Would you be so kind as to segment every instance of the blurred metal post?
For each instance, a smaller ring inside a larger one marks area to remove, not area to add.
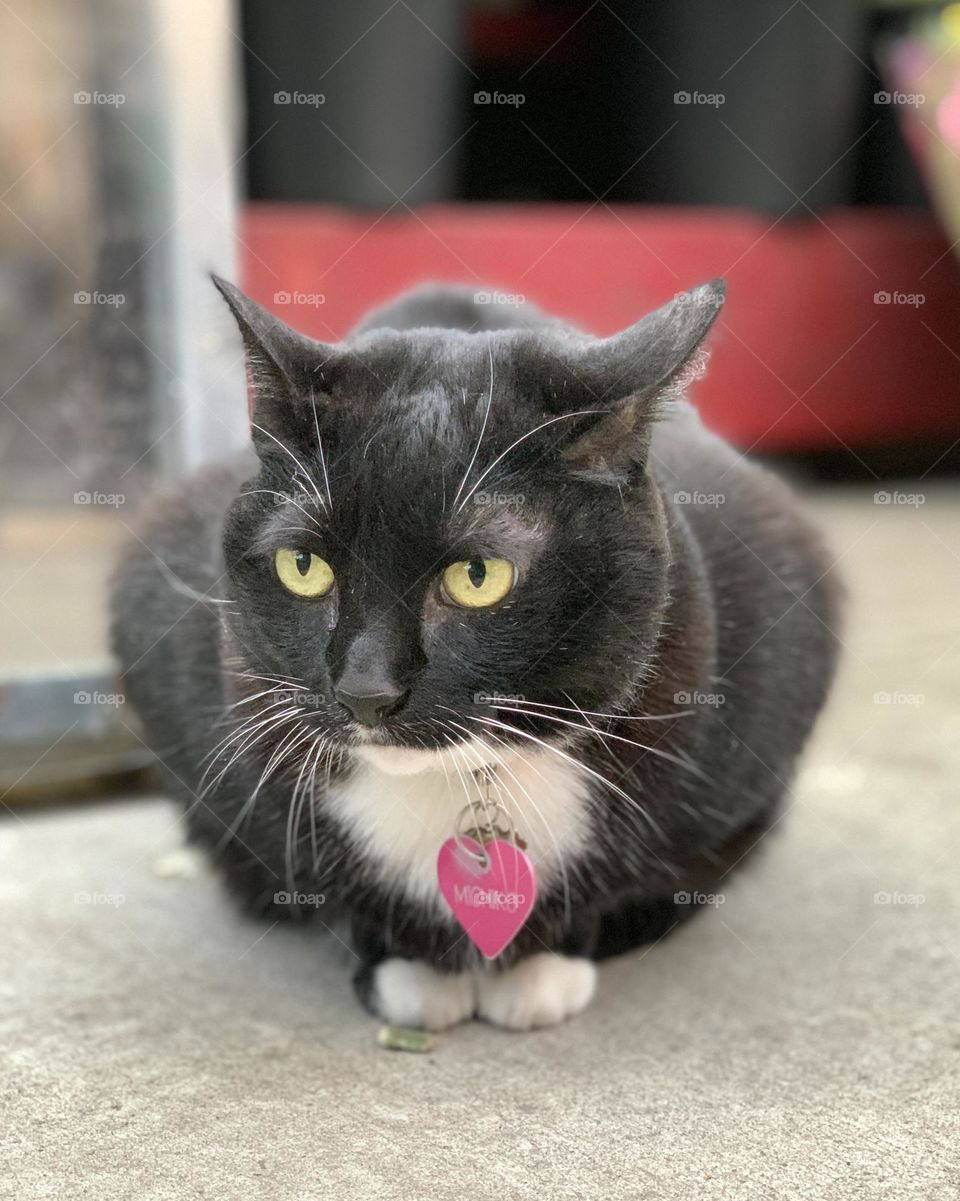
[[[248,441],[244,368],[238,356],[231,319],[209,279],[211,270],[232,279],[236,277],[236,217],[240,164],[247,150],[241,144],[243,123],[239,92],[241,46],[236,29],[239,18],[234,0],[205,0],[201,5],[175,0],[154,0],[158,27],[164,31],[162,46],[165,59],[167,164],[171,178],[173,227],[168,235],[165,308],[174,321],[170,343],[172,380],[155,416],[169,432],[158,445],[163,474],[176,475],[203,462],[233,453]]]

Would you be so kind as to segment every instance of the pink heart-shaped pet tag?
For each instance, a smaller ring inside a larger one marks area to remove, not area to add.
[[[452,837],[441,845],[437,862],[438,879],[443,895],[464,931],[487,959],[495,958],[517,935],[534,905],[536,897],[536,881],[533,866],[527,855],[512,843],[502,840],[495,840],[483,846],[472,838],[465,836],[458,840]],[[486,855],[486,866],[477,860]]]

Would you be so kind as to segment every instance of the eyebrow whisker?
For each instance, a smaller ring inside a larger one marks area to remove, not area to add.
[[[476,460],[486,428],[491,409],[494,383],[494,364],[492,342],[488,342],[488,350],[490,369],[490,379],[486,410],[484,416],[479,435],[473,454],[467,467],[452,503],[452,507],[456,509],[458,501]]]

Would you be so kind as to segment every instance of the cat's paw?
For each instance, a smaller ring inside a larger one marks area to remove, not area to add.
[[[501,1027],[517,1030],[527,1030],[556,1024],[586,1008],[594,994],[597,973],[595,964],[587,959],[567,957],[551,953],[540,953],[523,960],[506,971],[481,975],[478,980],[478,1016]]]
[[[444,974],[419,961],[391,958],[374,967],[367,1002],[376,1014],[393,1025],[441,1030],[470,1018],[474,1015],[476,1004],[476,984],[472,974]]]

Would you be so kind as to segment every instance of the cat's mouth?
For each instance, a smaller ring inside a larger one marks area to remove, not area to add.
[[[538,747],[551,751],[569,741],[568,721],[558,730],[553,722],[546,728],[530,727],[533,717],[543,722],[551,715],[540,712],[520,712],[512,705],[501,713],[495,706],[478,707],[468,715],[459,714],[452,708],[437,706],[445,715],[438,725],[444,732],[436,746],[424,745],[424,737],[433,742],[437,735],[429,722],[426,730],[417,724],[409,728],[400,723],[370,727],[355,723],[351,724],[349,751],[354,760],[388,774],[411,775],[428,771],[442,771],[454,778],[486,769],[494,769],[508,755]],[[476,723],[476,732],[472,734],[468,723]]]

